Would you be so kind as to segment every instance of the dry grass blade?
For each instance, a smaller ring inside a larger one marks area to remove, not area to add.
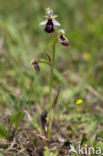
[[[53,103],[52,108],[55,109],[58,99],[60,92],[61,87],[59,87],[58,92],[55,98]]]
[[[49,62],[51,62],[51,57],[48,51],[46,51],[46,54],[48,58]]]
[[[48,113],[49,112],[45,111],[41,114],[41,123],[44,134],[46,137],[47,129],[47,117]]]

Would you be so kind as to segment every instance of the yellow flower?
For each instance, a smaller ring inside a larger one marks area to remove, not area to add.
[[[84,102],[83,101],[82,99],[78,99],[77,101],[76,99],[76,104],[80,104]]]

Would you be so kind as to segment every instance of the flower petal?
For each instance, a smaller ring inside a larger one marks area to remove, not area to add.
[[[53,16],[54,14],[52,9],[48,8],[47,7],[46,11],[49,16]]]
[[[58,22],[54,19],[52,21],[54,25],[59,26],[60,26],[60,23]]]
[[[48,15],[53,16],[53,10],[49,9],[51,10],[48,10]]]
[[[47,18],[46,20],[40,23],[40,25],[46,25],[48,21]]]
[[[65,33],[64,29],[60,29],[58,32],[58,35],[64,35]]]

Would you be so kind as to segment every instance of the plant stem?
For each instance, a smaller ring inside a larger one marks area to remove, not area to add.
[[[40,63],[44,63],[47,64],[51,66],[51,63],[49,61],[42,59],[39,60]]]
[[[53,80],[53,74],[54,70],[55,56],[55,44],[53,44],[52,47],[52,59],[51,66],[50,79],[50,103],[52,106],[52,96],[53,98],[52,94]]]
[[[48,136],[47,134],[48,138],[49,139],[50,139],[51,131],[52,127],[53,117],[54,112],[52,108],[53,97],[52,93],[53,83],[53,74],[54,70],[55,58],[55,47],[57,40],[58,39],[54,40],[52,37],[52,42],[51,46],[52,50],[52,55],[51,66],[50,79],[50,85],[49,83],[50,91],[50,108],[49,121],[48,132]]]

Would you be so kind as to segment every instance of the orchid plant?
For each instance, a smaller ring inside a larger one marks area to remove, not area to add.
[[[53,35],[55,31],[54,25],[55,26],[60,26],[60,23],[55,19],[59,16],[53,14],[55,13],[53,11],[53,10],[49,8],[47,8],[46,11],[46,16],[43,16],[47,19],[45,20],[39,24],[41,25],[45,25],[45,29],[44,29],[46,33],[50,34],[51,38],[51,39],[50,43],[52,52],[51,54],[47,52],[48,60],[40,59],[35,59],[31,61],[33,62],[31,62],[34,67],[34,68],[36,72],[40,72],[40,68],[39,63],[44,63],[49,65],[50,67],[50,76],[49,87],[50,105],[50,109],[49,113],[47,111],[44,111],[41,116],[42,127],[44,132],[44,135],[48,138],[46,139],[50,139],[51,135],[52,126],[54,113],[55,108],[58,98],[60,90],[60,88],[58,89],[58,93],[54,100],[53,99],[53,91],[52,93],[53,87],[53,79],[55,63],[56,44],[58,40],[63,46],[65,46],[66,47],[70,45],[69,41],[68,40],[65,36],[65,31],[62,29],[59,30],[56,34],[57,35]],[[49,114],[48,119],[49,120],[46,128],[46,126],[45,126],[47,122],[46,118],[48,114]]]

